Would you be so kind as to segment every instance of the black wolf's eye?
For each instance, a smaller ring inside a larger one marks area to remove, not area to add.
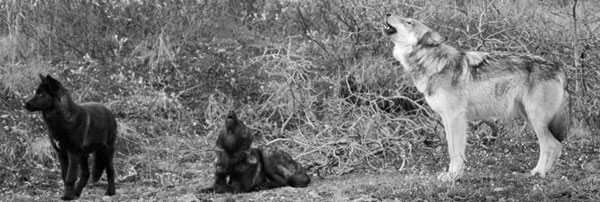
[[[47,93],[43,92],[36,92],[35,96],[40,97],[46,97],[47,95]]]

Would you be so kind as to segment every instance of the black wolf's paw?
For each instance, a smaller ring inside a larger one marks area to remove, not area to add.
[[[77,188],[75,191],[74,195],[76,198],[80,197],[82,193],[83,187],[81,188]]]
[[[70,196],[64,195],[66,196],[61,197],[61,199],[66,201],[75,199],[75,197],[74,196]]]
[[[115,194],[115,190],[107,190],[105,194],[105,195],[110,196],[116,195]]]
[[[64,191],[63,197],[60,198],[63,200],[72,200],[76,198],[77,198],[76,192],[73,187],[74,186],[66,186],[65,193]]]

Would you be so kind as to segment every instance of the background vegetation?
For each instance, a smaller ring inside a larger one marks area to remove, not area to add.
[[[223,199],[290,201],[471,200],[539,201],[544,200],[595,200],[599,198],[598,128],[600,124],[600,39],[600,3],[593,0],[566,1],[458,0],[427,1],[421,0],[326,0],[322,1],[260,0],[141,1],[95,0],[69,1],[5,0],[0,2],[0,179],[0,198],[16,201],[57,199],[61,192],[57,163],[49,145],[45,127],[39,115],[24,111],[22,105],[38,84],[37,73],[56,75],[70,90],[78,102],[95,101],[105,103],[118,116],[120,135],[116,159],[119,181],[118,194],[112,200],[159,200],[206,201]],[[526,52],[537,54],[562,64],[568,73],[574,126],[559,165],[548,179],[529,178],[516,174],[527,172],[537,160],[536,136],[519,120],[492,123],[492,127],[475,123],[469,141],[469,174],[462,182],[440,185],[434,176],[445,169],[448,161],[443,136],[443,127],[402,72],[402,68],[391,56],[392,44],[381,33],[381,22],[386,12],[419,19],[447,36],[450,44],[465,50]],[[212,184],[213,145],[226,113],[234,109],[258,137],[255,144],[274,144],[288,151],[314,174],[314,184],[306,189],[284,189],[232,196],[196,194],[195,190]],[[97,200],[102,197],[102,189],[89,187],[81,200]]]

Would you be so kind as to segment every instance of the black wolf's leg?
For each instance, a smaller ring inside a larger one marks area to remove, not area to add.
[[[240,193],[253,191],[261,189],[260,185],[263,184],[266,179],[264,175],[259,168],[254,169],[249,169],[242,173],[238,173],[232,177],[230,175],[230,185],[233,193]]]
[[[214,191],[217,193],[221,193],[228,192],[230,191],[227,185],[227,175],[228,174],[216,172],[215,175]]]
[[[268,180],[260,185],[259,188],[262,189],[270,189],[284,186],[299,187],[307,187],[310,182],[310,178],[306,173],[302,171],[303,172],[298,172],[291,176],[284,176],[283,172],[281,173],[274,173],[270,175]]]
[[[208,193],[212,192],[219,193],[230,192],[230,189],[226,181],[227,174],[223,173],[216,172],[215,175],[215,181],[213,186],[208,188],[201,189],[199,192],[202,193]]]
[[[76,179],[77,181],[77,176],[80,160],[80,155],[72,153],[73,152],[68,152],[68,167],[66,175],[64,182],[65,189],[64,194],[62,198],[64,200],[71,200],[75,198],[75,192],[74,187]]]
[[[230,192],[235,194],[245,192],[245,186],[242,185],[244,185],[244,181],[240,182],[240,180],[238,179],[233,179],[231,183],[230,184],[230,188],[229,192]]]
[[[115,171],[113,161],[114,152],[114,148],[111,144],[111,146],[106,147],[106,149],[97,151],[97,153],[99,153],[102,158],[99,158],[102,160],[106,167],[107,178],[108,184],[107,190],[105,194],[111,196],[115,194]]]
[[[81,196],[82,189],[85,187],[90,176],[89,168],[88,164],[88,160],[89,154],[82,154],[80,160],[80,166],[81,170],[80,177],[75,190],[75,196],[77,197]]]
[[[94,153],[94,163],[92,169],[92,183],[97,183],[101,177],[103,172],[105,169],[106,168],[105,161],[103,161],[101,156],[103,151],[101,150],[99,150]]]
[[[277,173],[272,173],[274,174],[269,175],[268,180],[264,182],[257,186],[257,188],[263,190],[275,188],[280,187],[287,185],[287,181],[284,176],[281,175]]]
[[[65,182],[68,169],[69,164],[68,155],[67,151],[63,150],[56,150],[59,159],[61,170],[61,175],[63,182],[64,180]]]

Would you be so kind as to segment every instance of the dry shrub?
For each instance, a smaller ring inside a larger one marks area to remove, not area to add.
[[[41,132],[36,128],[28,127],[23,124],[18,124],[20,125],[11,128],[7,135],[1,137],[0,150],[1,157],[0,160],[7,163],[6,165],[10,167],[26,164],[31,164],[48,166],[52,166],[55,159],[54,154],[45,131]]]
[[[259,137],[255,144],[273,144],[293,154],[297,159],[311,167],[327,173],[341,174],[351,172],[358,167],[369,167],[373,169],[386,168],[391,165],[402,168],[412,150],[413,141],[418,141],[420,134],[429,132],[418,126],[429,121],[417,116],[406,116],[401,113],[391,114],[372,107],[363,107],[352,104],[339,97],[340,84],[344,77],[336,74],[329,74],[331,70],[314,63],[315,59],[304,55],[306,50],[299,46],[289,44],[273,53],[253,58],[252,65],[258,65],[261,73],[266,75],[268,81],[259,88],[265,98],[257,103],[241,105],[222,93],[216,93],[211,96],[206,112],[206,117],[209,131],[218,131],[228,110],[235,109],[239,111],[240,117]],[[385,60],[376,57],[375,61],[367,58],[354,68],[349,68],[361,82],[376,82],[384,75],[388,78],[392,78],[388,85],[378,86],[381,90],[396,87],[400,80],[400,86],[406,85],[395,67]],[[400,91],[386,96],[403,97]]]
[[[118,129],[116,147],[119,153],[126,155],[130,155],[132,154],[139,153],[144,145],[148,145],[149,143],[148,139],[144,137],[144,135],[138,131],[135,127],[131,125],[125,120],[120,120],[122,121],[118,121]]]
[[[29,151],[25,154],[25,159],[28,159],[40,164],[45,165],[49,165],[55,162],[57,162],[55,158],[54,157],[54,150],[51,145],[48,138],[46,137],[40,137],[32,139],[29,143],[28,141],[28,148],[25,150]]]
[[[13,93],[17,96],[22,97],[28,95],[34,91],[39,83],[38,74],[48,74],[56,69],[44,61],[32,60],[26,63],[8,64],[3,66],[0,70],[0,81],[7,89],[9,91]]]
[[[129,96],[125,96],[120,100],[111,101],[108,105],[117,115],[117,117],[126,117],[131,120],[142,121],[135,124],[138,131],[148,137],[154,137],[166,135],[191,135],[182,130],[187,127],[182,120],[186,120],[190,119],[190,115],[188,109],[181,104],[177,97],[174,96],[175,94],[162,91],[158,91],[146,88],[144,89],[140,89]],[[149,126],[144,122],[152,122],[153,124]]]

